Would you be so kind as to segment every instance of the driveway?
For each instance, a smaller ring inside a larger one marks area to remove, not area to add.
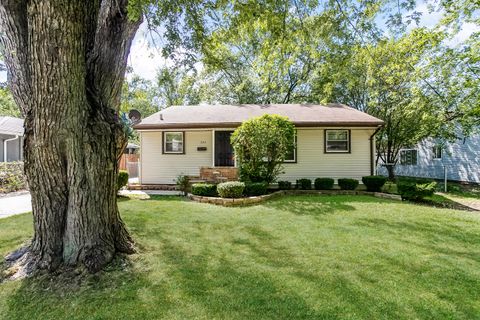
[[[4,218],[10,216],[27,212],[31,211],[31,197],[29,193],[24,193],[16,195],[11,195],[0,197],[0,218]]]

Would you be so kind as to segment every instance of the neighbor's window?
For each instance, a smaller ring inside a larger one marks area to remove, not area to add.
[[[350,131],[345,129],[340,130],[325,130],[325,152],[330,153],[344,153],[349,152],[350,144]]]
[[[284,163],[285,162],[296,162],[296,153],[297,141],[297,137],[295,134],[294,139],[294,143],[292,147],[287,153],[285,157]]]
[[[184,133],[182,132],[164,132],[164,140],[163,138],[164,144],[164,153],[184,153]]]
[[[406,150],[401,150],[400,153],[400,164],[403,165],[417,165],[417,155],[418,151],[415,149],[408,149]]]
[[[433,147],[433,159],[442,159],[442,147],[438,145],[437,145]]]

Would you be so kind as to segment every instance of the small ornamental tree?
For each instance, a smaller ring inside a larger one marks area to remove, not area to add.
[[[269,183],[274,182],[280,173],[282,173],[282,165],[288,152],[294,148],[294,142],[295,128],[292,122],[286,117],[267,114],[260,117],[253,118],[247,121],[243,122],[241,126],[236,129],[231,138],[231,142],[235,151],[235,156],[239,166],[240,179],[243,181],[260,182],[265,182]]]

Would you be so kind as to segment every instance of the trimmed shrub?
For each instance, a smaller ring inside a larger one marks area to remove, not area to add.
[[[202,196],[214,197],[217,196],[217,187],[215,184],[201,183],[196,183],[191,185],[191,192],[193,195]]]
[[[217,191],[221,198],[238,198],[242,197],[245,187],[245,183],[236,181],[231,181],[233,182],[227,182],[221,183],[217,185]]]
[[[119,170],[119,172],[117,178],[117,192],[121,189],[128,184],[129,175],[127,171],[125,170]]]
[[[334,179],[330,178],[316,178],[314,182],[315,189],[318,190],[329,190],[333,189],[334,181]]]
[[[289,181],[278,181],[278,186],[279,190],[290,190],[292,186],[292,183]]]
[[[342,190],[354,190],[358,187],[359,183],[359,181],[355,179],[338,179],[338,184]]]
[[[424,179],[419,181],[414,179],[405,179],[405,178],[397,180],[397,189],[403,200],[420,201],[428,196],[432,196],[435,191],[437,183],[431,180],[426,180]]]
[[[380,192],[385,183],[386,183],[387,179],[386,177],[378,175],[373,175],[371,176],[366,176],[362,177],[362,181],[365,186],[366,186],[367,190],[367,191],[376,192]]]
[[[309,179],[304,178],[302,179],[298,179],[296,184],[298,189],[303,190],[308,190],[312,189],[312,181]]]
[[[245,195],[250,196],[256,196],[263,195],[267,193],[268,184],[265,182],[258,182],[254,183],[246,183],[245,186],[245,192],[244,190]]]

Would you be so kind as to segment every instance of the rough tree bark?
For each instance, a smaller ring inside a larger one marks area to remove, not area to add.
[[[22,272],[30,273],[38,269],[54,270],[63,265],[74,266],[84,265],[91,273],[100,270],[119,252],[132,253],[134,249],[132,241],[119,215],[116,200],[116,179],[118,171],[118,159],[126,143],[126,135],[117,113],[120,102],[120,93],[131,43],[141,21],[131,21],[127,16],[127,0],[0,0],[0,31],[12,93],[25,118],[24,154],[26,174],[32,196],[34,227],[34,236],[29,246],[10,255],[11,262],[15,262]]]

